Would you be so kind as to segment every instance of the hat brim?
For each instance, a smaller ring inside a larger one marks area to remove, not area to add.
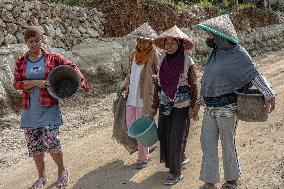
[[[159,48],[163,50],[167,50],[165,48],[165,42],[164,44],[165,39],[169,38],[173,38],[182,39],[183,41],[184,50],[189,51],[190,51],[194,48],[194,44],[191,39],[187,38],[184,38],[172,36],[162,36],[164,37],[159,37],[155,39],[154,40],[154,45]]]
[[[208,26],[204,24],[200,23],[201,24],[197,24],[197,28],[204,30],[208,32],[211,32],[230,41],[238,45],[239,45],[239,43],[236,39],[231,37],[220,31]]]
[[[154,40],[155,37],[143,36],[128,34],[130,35],[125,36],[128,38],[141,38],[147,40]]]
[[[141,38],[145,40],[153,41],[155,39],[153,38],[146,37],[140,36],[127,36],[127,38],[133,38],[134,39]]]

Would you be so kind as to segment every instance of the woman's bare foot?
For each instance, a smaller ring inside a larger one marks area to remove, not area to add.
[[[214,185],[216,184],[209,183],[205,183],[202,187],[202,189],[216,189],[218,188]]]

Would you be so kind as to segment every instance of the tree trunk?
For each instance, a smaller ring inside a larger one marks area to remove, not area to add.
[[[271,0],[264,0],[263,3],[264,7],[266,11],[270,11],[271,9]]]
[[[269,11],[271,11],[271,0],[267,0],[268,8]]]
[[[238,11],[238,0],[233,0],[233,11],[236,12]]]

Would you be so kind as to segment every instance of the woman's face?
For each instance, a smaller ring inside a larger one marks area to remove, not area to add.
[[[137,47],[140,51],[144,51],[149,48],[150,45],[152,45],[152,42],[149,40],[144,39],[142,38],[138,38],[137,41]]]
[[[165,41],[165,49],[168,54],[172,54],[176,52],[178,49],[178,44],[176,40],[172,38],[167,38]]]
[[[39,36],[35,37],[30,37],[26,42],[26,43],[28,47],[31,52],[37,52],[41,50],[41,47],[42,41],[41,37],[37,37]]]

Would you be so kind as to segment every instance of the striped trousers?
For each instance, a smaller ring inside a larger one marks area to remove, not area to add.
[[[219,117],[215,115],[211,115],[205,113],[203,119],[200,138],[202,151],[203,153],[201,169],[200,174],[200,180],[207,183],[219,183],[220,181],[219,167],[218,150],[218,141],[220,136],[222,148],[223,167],[224,171],[224,177],[225,181],[230,181],[238,179],[240,177],[241,173],[235,142],[235,132],[237,124],[237,115],[235,114],[228,117]]]

